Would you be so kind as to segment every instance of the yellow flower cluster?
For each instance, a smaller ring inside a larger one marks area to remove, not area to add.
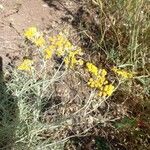
[[[33,41],[34,42],[36,46],[40,47],[45,45],[46,43],[45,38],[44,40],[43,36],[38,36],[40,37],[36,37]]]
[[[67,67],[72,68],[76,65],[82,65],[83,63],[84,62],[80,59],[77,59],[78,54],[79,55],[82,55],[82,50],[79,48],[76,49],[67,38],[64,37],[62,33],[61,33],[57,35],[49,38],[51,45],[52,48],[51,49],[53,48],[54,49],[50,51],[53,51],[55,51],[55,54],[59,57],[64,57],[64,61]],[[47,55],[48,55],[50,55],[50,52],[48,53],[47,51]]]
[[[93,88],[96,88],[101,89],[102,86],[108,84],[108,80],[107,82],[104,72],[106,72],[106,70],[102,69],[101,74],[96,76],[97,77],[93,77],[89,79],[88,85]]]
[[[89,79],[88,84],[91,88],[96,88],[98,91],[98,96],[102,97],[111,96],[113,92],[115,87],[111,84],[108,84],[108,80],[106,79],[107,71],[105,69],[101,69],[99,70],[96,66],[91,63],[87,63],[86,65],[89,72],[90,73],[92,74],[92,78]]]
[[[43,55],[44,53],[43,57],[44,55],[44,59],[50,59],[52,56],[54,52],[55,48],[52,44],[51,46],[50,46],[47,48],[43,50]]]
[[[86,62],[86,66],[89,72],[96,76],[98,75],[98,68],[94,65],[93,64],[88,62],[87,64]]]
[[[29,59],[24,59],[22,63],[18,66],[18,70],[27,71],[31,71],[32,67],[33,61]]]
[[[66,57],[65,57],[64,61],[67,67],[70,67],[71,69],[76,65],[83,65],[83,63],[84,63],[82,59],[77,59],[76,55],[77,56],[78,55],[82,55],[82,53],[81,49],[78,50],[70,51]]]
[[[31,27],[27,29],[24,31],[24,36],[28,39],[30,40],[31,39],[36,36],[36,35],[38,32],[36,27]]]
[[[26,31],[25,29],[24,35],[27,39],[33,42],[36,46],[40,47],[45,45],[46,43],[45,39],[43,37],[38,31],[36,27],[32,27],[28,28]]]
[[[113,69],[112,70],[117,74],[122,77],[122,78],[127,79],[133,78],[133,73],[129,72],[126,71],[122,69],[118,69],[117,67],[113,67]]]
[[[82,55],[82,51],[81,48],[77,48],[71,44],[71,42],[65,37],[63,33],[59,33],[58,35],[53,36],[49,38],[50,46],[47,46],[46,43],[45,39],[43,37],[38,31],[36,27],[31,27],[26,30],[25,29],[24,35],[27,39],[33,42],[36,46],[41,47],[42,47],[43,50],[42,51],[44,59],[50,59],[54,53],[59,57],[63,57],[64,59],[64,61],[67,67],[73,68],[76,65],[82,65],[83,63],[83,61],[84,60],[76,58],[81,55]]]
[[[99,91],[98,96],[102,97],[111,96],[115,88],[112,84],[107,84],[109,85],[105,85],[101,91]]]
[[[60,57],[65,55],[66,53],[67,52],[72,50],[73,48],[74,50],[74,47],[68,39],[66,38],[65,38],[61,33],[57,35],[49,38],[51,44],[55,50],[56,51],[56,55]]]

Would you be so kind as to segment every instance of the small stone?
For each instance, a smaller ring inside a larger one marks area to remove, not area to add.
[[[46,4],[41,5],[46,8],[49,6]]]
[[[4,10],[4,6],[0,4],[0,10]]]

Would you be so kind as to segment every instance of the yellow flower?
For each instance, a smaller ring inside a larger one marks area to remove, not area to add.
[[[107,71],[104,69],[102,69],[100,74],[101,74],[102,77],[105,77],[107,75]]]
[[[74,47],[71,43],[67,38],[64,38],[66,37],[61,34],[63,33],[61,33],[55,36],[50,37],[49,39],[51,43],[51,45],[55,46],[56,50],[56,55],[59,57],[65,56],[65,55],[74,49]]]
[[[120,76],[125,79],[128,79],[133,78],[133,73],[129,72],[126,71],[122,69],[118,69],[115,67],[111,69],[113,70],[113,71]]]
[[[27,39],[31,39],[36,36],[37,32],[37,28],[35,27],[32,27],[28,28],[26,31],[25,29],[24,35]]]
[[[89,82],[88,83],[89,86],[93,88],[101,89],[103,86],[104,85],[108,82],[104,77],[100,76],[99,75],[96,79],[90,78]]]
[[[75,51],[70,51],[66,57],[65,57],[64,61],[67,66],[68,67],[72,68],[76,65],[83,65],[83,63],[84,63],[82,59],[78,59],[77,60],[76,55],[80,55],[80,51],[78,50],[73,50]]]
[[[44,59],[50,59],[52,57],[53,51],[48,48],[46,49],[44,49]]]
[[[35,45],[39,47],[44,46],[46,42],[44,38],[41,36],[37,38],[34,40]]]
[[[88,80],[88,84],[91,88],[95,88],[96,86],[95,87],[95,82],[91,77],[89,81]]]
[[[71,52],[68,57],[67,55],[67,57],[64,59],[64,61],[67,67],[70,67],[72,69],[77,62],[78,62],[75,57]]]
[[[65,49],[62,47],[57,47],[56,54],[58,57],[64,56],[65,54]]]
[[[78,49],[74,50],[74,54],[76,55],[80,55],[81,57],[83,54],[82,49],[80,48],[76,48]]]
[[[96,76],[98,75],[98,68],[94,65],[93,64],[88,62],[87,64],[86,62],[86,66],[89,72]]]
[[[107,85],[103,86],[104,87],[100,89],[98,93],[98,96],[102,97],[111,96],[115,88],[112,84]]]
[[[26,71],[30,71],[32,68],[33,61],[29,59],[24,59],[22,63],[18,66],[18,70]]]
[[[73,49],[73,46],[69,40],[67,40],[65,44],[65,47],[69,49]]]
[[[98,96],[102,97],[111,96],[113,92],[115,87],[111,84],[108,84],[108,80],[106,79],[107,71],[104,69],[100,69],[100,74],[96,73],[98,72],[98,68],[93,65],[94,64],[88,63],[87,66],[88,66],[88,70],[94,74],[95,76],[89,79],[88,83],[87,83],[91,88],[95,88],[98,92]],[[95,70],[97,71],[92,71]]]
[[[115,87],[111,84],[110,83],[107,93],[108,96],[111,96],[114,91]]]
[[[65,55],[65,50],[64,43],[65,39],[60,35],[55,36],[49,38],[49,39],[51,43],[51,46],[52,44],[55,48],[56,50],[56,54],[59,58],[60,57]]]
[[[104,93],[107,93],[105,94],[109,96],[112,95],[113,92],[115,87],[111,84],[107,85],[105,85],[104,89]]]

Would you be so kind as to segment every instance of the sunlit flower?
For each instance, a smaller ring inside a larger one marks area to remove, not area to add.
[[[81,51],[77,50],[73,51],[70,51],[66,57],[65,57],[64,61],[67,67],[73,68],[75,65],[83,65],[83,63],[84,63],[82,59],[77,59],[76,55],[80,55],[81,53]]]
[[[86,62],[86,66],[89,72],[96,76],[98,75],[98,68],[94,65],[93,64],[88,62],[87,64]]]
[[[107,75],[107,71],[104,69],[102,69],[100,73],[102,77],[105,77]]]
[[[32,68],[33,60],[28,59],[24,59],[22,63],[18,66],[18,70],[26,71],[30,71]]]
[[[119,69],[115,67],[114,66],[112,70],[117,74],[122,77],[122,78],[127,79],[133,78],[134,74],[130,72],[128,72],[122,69]]]
[[[104,88],[103,93],[104,93],[108,96],[112,95],[113,92],[115,88],[112,84],[107,84],[109,85],[105,85]]]
[[[47,47],[49,48],[44,49],[43,54],[44,52],[44,58],[46,59],[50,59],[52,56],[54,51],[54,47],[52,46]]]
[[[81,66],[85,63],[84,62],[81,56],[83,55],[82,49],[79,47],[74,46],[65,36],[63,33],[59,33],[58,35],[53,36],[49,38],[50,46],[47,46],[47,43],[44,38],[42,34],[38,32],[36,27],[29,27],[24,33],[25,37],[38,47],[41,47],[42,49],[43,50],[39,49],[42,51],[43,57],[45,59],[50,59],[53,55],[54,54],[58,57],[64,59],[65,66],[68,68],[75,69],[73,68],[77,66]],[[87,84],[90,88],[94,88],[97,92],[98,96],[102,97],[106,97],[111,96],[115,88],[113,84],[111,84],[107,78],[107,70],[105,69],[99,69],[97,66],[90,62],[87,62],[86,64],[86,68],[89,74],[90,74],[90,78]],[[30,71],[32,68],[33,61],[29,59],[24,59],[22,63],[18,67],[19,70]],[[115,66],[112,70],[116,73],[124,78],[129,78],[133,77],[133,74],[130,73],[120,69],[117,69]]]
[[[92,75],[92,76],[89,80],[87,84],[88,84],[89,87],[94,88],[97,90],[98,94],[98,96],[103,97],[111,96],[114,90],[114,86],[112,84],[108,84],[108,80],[106,79],[107,71],[104,69],[99,69],[94,65],[91,63],[87,63],[86,65],[88,69],[88,70]]]
[[[55,47],[56,51],[57,52],[55,52],[58,57],[61,57],[65,55],[74,49],[74,47],[71,43],[66,37],[61,34],[58,34],[58,35],[50,37],[49,39],[52,46],[53,45]]]
[[[24,35],[27,39],[31,39],[36,36],[37,32],[37,28],[35,27],[32,27],[28,28],[26,31],[25,29]]]
[[[101,89],[101,87],[107,83],[107,82],[106,78],[102,77],[103,76],[99,76],[95,79],[94,78],[90,78],[90,81],[89,79],[88,85],[93,88],[94,86],[94,88],[98,88]]]
[[[46,42],[45,39],[41,36],[37,38],[35,38],[34,42],[36,46],[40,47],[45,45]]]

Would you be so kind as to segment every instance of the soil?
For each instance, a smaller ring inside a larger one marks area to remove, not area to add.
[[[78,8],[78,4],[73,1],[69,1],[67,2],[65,1],[45,0],[0,0],[0,44],[1,42],[0,51],[0,55],[3,59],[4,65],[5,67],[10,61],[10,57],[19,56],[21,48],[20,49],[19,45],[23,40],[23,33],[24,29],[29,28],[27,27],[35,26],[41,30],[50,29],[56,30],[56,31],[65,26],[65,23],[62,18],[64,18],[69,15],[68,12],[72,12],[77,10],[75,9]],[[71,19],[71,15],[68,17],[66,17]]]

